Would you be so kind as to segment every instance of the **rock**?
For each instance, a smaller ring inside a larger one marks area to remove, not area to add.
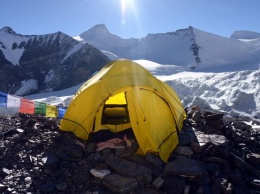
[[[126,160],[113,157],[109,157],[105,162],[114,170],[118,173],[122,175],[139,178],[138,179],[145,184],[150,183],[152,179],[152,171],[142,166],[132,162]]]
[[[246,131],[252,129],[252,126],[249,125],[242,121],[235,121],[231,123],[231,126],[235,128],[236,129],[240,129],[244,131]]]
[[[105,176],[103,180],[103,182],[104,186],[113,192],[118,193],[128,193],[132,191],[138,187],[138,183],[135,178],[131,177],[126,177],[116,174],[110,174],[106,176]]]
[[[166,165],[165,170],[164,168],[164,173],[170,175],[178,175],[187,176],[191,177],[202,176],[204,172],[203,169],[203,163],[200,161],[187,158],[183,157],[177,157],[175,160],[168,163]]]
[[[164,163],[160,158],[159,156],[153,153],[147,153],[145,157],[146,160],[155,166],[160,166],[164,165]]]
[[[185,178],[177,176],[173,176],[165,175],[162,177],[164,180],[164,182],[162,187],[162,191],[167,194],[171,194],[173,193],[180,194],[184,192],[185,186],[186,181]]]
[[[231,183],[226,180],[228,179],[222,178],[217,178],[214,183],[216,186],[217,187],[221,190],[222,193],[228,194],[232,194],[234,189],[234,187]]]
[[[193,153],[192,149],[190,147],[184,146],[177,146],[174,150],[174,152],[184,156],[191,156]]]
[[[204,115],[206,121],[207,121],[222,120],[224,116],[224,114],[222,113],[215,113],[207,111],[205,111],[203,115]]]
[[[72,179],[75,184],[76,185],[78,186],[83,184],[87,182],[89,180],[90,176],[90,174],[88,170],[86,169],[79,169],[79,170],[75,172],[72,178]]]
[[[95,152],[96,144],[94,143],[88,143],[86,146],[86,150],[85,148],[86,152],[86,153],[91,154],[89,153]]]
[[[258,177],[260,177],[260,172],[252,166],[244,161],[240,158],[239,157],[232,153],[230,153],[230,159],[232,162],[234,164],[239,168],[242,170],[246,171]]]
[[[201,121],[196,123],[190,119],[195,111],[200,112],[199,106],[190,111],[190,114],[178,136],[179,142],[175,152],[174,150],[166,163],[162,163],[159,157],[155,155],[144,156],[135,154],[139,146],[137,141],[132,137],[132,146],[122,150],[107,149],[100,152],[96,152],[94,143],[78,139],[73,133],[58,130],[59,120],[46,118],[42,116],[21,114],[9,115],[0,115],[0,136],[4,138],[0,142],[0,193],[83,193],[87,194],[116,193],[111,190],[120,192],[129,189],[128,193],[153,194],[182,193],[203,193],[207,194],[216,193],[257,193],[259,189],[259,155],[260,127],[260,123],[244,117],[230,117],[221,119],[222,115],[212,112],[200,116]],[[101,179],[90,175],[90,169],[107,170],[118,177],[110,180],[109,186],[104,186],[103,181],[108,175]],[[220,122],[225,119],[225,126],[220,129],[213,129],[214,122]],[[253,129],[244,122],[254,125]],[[114,179],[117,185],[112,185]]]
[[[82,157],[82,150],[80,146],[70,145],[68,146],[66,146],[65,149],[66,152],[73,157],[80,158]]]
[[[4,185],[0,183],[0,192],[3,193],[8,189],[8,186]]]
[[[178,141],[179,139],[178,145],[183,146],[189,145],[192,141],[191,142],[191,138],[188,133],[189,132],[183,131],[181,131],[178,136]]]
[[[229,161],[220,158],[214,157],[205,157],[205,156],[201,159],[204,161],[210,163],[214,163],[225,166],[228,162]]]
[[[222,119],[220,120],[211,120],[206,122],[207,125],[212,128],[216,130],[219,130],[223,128],[224,124],[223,120]]]
[[[200,154],[202,152],[202,148],[200,144],[201,143],[196,142],[192,142],[191,144],[191,148],[193,151],[194,152],[197,154]]]
[[[47,156],[47,158],[44,158],[44,164],[45,162],[44,168],[44,172],[47,174],[51,174],[57,170],[58,168],[58,158],[57,160],[56,156],[52,155],[48,155],[50,156]]]
[[[0,168],[0,177],[3,178],[8,175],[10,174],[10,170],[6,168]]]
[[[197,123],[201,122],[201,113],[197,111],[195,111],[192,115],[191,121],[192,119],[192,121]]]
[[[56,185],[57,190],[61,191],[65,191],[67,187],[66,183],[60,183]]]
[[[102,179],[107,175],[111,173],[110,170],[106,169],[99,170],[97,169],[90,169],[90,173],[94,176],[99,178]]]
[[[250,177],[249,176],[248,181],[252,186],[258,190],[260,190],[260,179],[252,178],[254,177]]]
[[[38,186],[39,189],[44,192],[52,192],[56,187],[56,185],[52,183],[45,183],[47,184],[42,184]]]
[[[246,157],[247,161],[251,164],[258,164],[259,166],[260,162],[260,154],[254,153],[250,153],[246,155]]]
[[[135,163],[139,164],[148,169],[153,170],[154,166],[149,162],[145,159],[145,157],[135,154],[137,155],[133,155],[128,159],[131,161]]]
[[[157,190],[162,187],[163,183],[164,183],[164,179],[163,178],[159,176],[160,177],[158,177],[152,182],[152,186],[156,188]]]

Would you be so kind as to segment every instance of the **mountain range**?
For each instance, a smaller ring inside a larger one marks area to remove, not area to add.
[[[147,36],[140,39],[123,39],[109,32],[105,25],[101,24],[95,26],[82,34],[75,38],[80,41],[87,42],[105,53],[112,59],[117,58],[126,58],[136,60],[143,59],[148,60],[165,65],[175,65],[180,66],[186,70],[207,71],[211,71],[218,72],[218,68],[220,64],[226,67],[226,71],[234,71],[244,69],[248,70],[257,68],[260,61],[260,33],[247,31],[237,31],[232,34],[230,38],[220,36],[197,29],[191,26],[185,29],[180,29],[175,32],[171,32],[154,34],[148,34]]]
[[[0,91],[11,93],[11,94],[22,95],[39,92],[63,89],[80,83],[91,77],[92,73],[103,67],[110,60],[97,49],[86,43],[78,42],[73,38],[61,32],[57,32],[52,34],[42,35],[21,35],[16,33],[9,27],[5,27],[0,30],[0,71],[1,75],[0,80]],[[26,89],[23,88],[26,84]]]
[[[109,61],[119,58],[126,58],[134,60],[143,59],[162,64],[159,69],[155,68],[155,74],[172,74],[177,71],[197,71],[220,72],[226,71],[253,70],[258,69],[260,61],[260,33],[245,31],[237,31],[232,34],[230,38],[220,36],[200,30],[190,26],[190,27],[172,32],[153,34],[149,34],[145,37],[138,39],[132,38],[128,39],[124,39],[109,32],[105,25],[99,24],[75,37],[71,37],[61,32],[44,35],[22,35],[15,32],[9,27],[5,27],[0,30],[0,91],[18,95],[25,95],[47,91],[58,90],[70,87],[81,83],[89,78]]]

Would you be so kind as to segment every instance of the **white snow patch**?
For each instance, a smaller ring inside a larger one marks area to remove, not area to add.
[[[74,45],[74,46],[67,54],[63,59],[61,62],[62,63],[69,57],[74,53],[81,49],[84,44],[83,42],[79,42],[78,44]]]
[[[4,45],[4,46],[0,44],[0,51],[1,49],[6,59],[12,63],[14,65],[19,65],[19,63],[21,56],[22,56],[25,49],[23,48],[17,48],[17,47],[22,41],[26,41],[30,38],[29,37],[21,36],[13,34],[10,34],[4,31],[0,31],[0,43],[1,41]]]
[[[23,95],[31,91],[37,90],[38,88],[38,81],[33,79],[29,79],[31,80],[25,80],[21,82],[21,86],[19,90],[17,90],[15,94],[18,95]]]

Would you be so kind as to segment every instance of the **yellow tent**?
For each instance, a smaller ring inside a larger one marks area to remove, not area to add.
[[[178,142],[178,133],[182,128],[182,124],[185,117],[185,111],[177,94],[170,86],[154,77],[150,72],[140,65],[132,61],[121,59],[109,63],[102,68],[99,72],[81,86],[74,96],[60,124],[60,129],[66,131],[74,132],[77,137],[88,140],[90,133],[107,129],[115,133],[127,129],[132,128],[134,134],[139,145],[138,153],[145,155],[148,151],[158,153],[161,158],[166,162],[170,154],[176,146]]]

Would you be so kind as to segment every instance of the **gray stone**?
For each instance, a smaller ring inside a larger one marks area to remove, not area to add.
[[[255,153],[251,153],[246,155],[247,161],[251,164],[260,164],[260,154]]]
[[[191,148],[186,146],[176,146],[175,150],[174,148],[174,152],[175,152],[181,155],[185,156],[189,156],[193,154],[193,152]]]
[[[109,157],[105,162],[114,170],[119,174],[127,176],[135,177],[139,179],[141,181],[145,183],[150,183],[152,179],[152,171],[142,166],[137,164],[123,159],[113,157]]]
[[[200,161],[199,161],[183,157],[177,157],[175,160],[168,163],[167,163],[165,168],[164,171],[165,174],[174,175],[179,175],[195,177],[198,176],[202,176],[203,174],[203,167],[202,169],[203,163]]]
[[[144,158],[146,157],[136,154],[134,155],[133,155],[128,159],[133,162],[141,165],[148,169],[153,170],[154,166],[149,162]]]
[[[206,124],[210,127],[216,130],[218,130],[223,129],[221,128],[225,125],[224,124],[223,120],[210,120],[212,121],[207,121]]]
[[[146,160],[155,166],[160,166],[164,165],[164,163],[159,156],[154,153],[147,153],[145,157]]]
[[[71,146],[66,146],[65,149],[66,152],[70,155],[74,157],[81,158],[82,156],[82,148],[79,146],[69,145]]]
[[[205,156],[201,159],[203,159],[203,161],[210,163],[214,163],[222,165],[226,165],[228,162],[229,161],[216,157],[207,157]]]
[[[179,194],[183,193],[185,188],[185,184],[186,182],[184,177],[174,176],[170,176],[166,175],[162,177],[164,180],[163,186],[162,187],[162,191],[167,194],[172,194],[174,193]]]
[[[85,148],[86,153],[90,153],[89,154],[93,152],[95,152],[96,144],[94,143],[88,143],[86,146],[86,150]]]
[[[206,111],[204,112],[205,118],[206,121],[221,120],[223,119],[224,115],[223,113],[210,113],[212,114],[206,113]]]
[[[87,182],[89,180],[90,176],[89,170],[86,169],[82,169],[82,170],[75,172],[75,173],[72,178],[73,182],[77,185],[78,185],[78,186],[83,184]]]
[[[210,134],[209,137],[211,143],[217,146],[226,144],[227,142],[227,138],[225,136],[221,135],[214,134]]]
[[[192,119],[191,120],[195,122],[201,122],[201,113],[197,111],[195,111],[192,115]]]
[[[65,190],[67,187],[68,186],[64,183],[60,183],[56,185],[57,190],[61,191],[65,191]]]
[[[209,143],[210,143],[210,140],[209,136],[203,133],[199,133],[201,134],[197,134],[197,139],[200,146],[201,147],[203,148],[204,147]]]
[[[8,189],[8,186],[4,185],[0,183],[0,192],[3,193]]]
[[[55,155],[49,154],[51,155],[47,156],[46,160],[44,158],[44,161],[46,161],[44,166],[44,171],[46,174],[50,174],[57,170],[58,168],[58,160]]]
[[[244,131],[253,129],[252,128],[252,126],[245,123],[246,122],[238,121],[234,121],[232,124],[232,125],[234,128],[243,130]]]
[[[131,177],[126,177],[116,174],[108,174],[110,175],[106,175],[103,179],[103,182],[104,186],[113,192],[118,193],[126,193],[130,192],[138,187],[138,183],[135,178]]]
[[[163,186],[164,180],[163,178],[159,176],[160,177],[158,177],[152,182],[152,186],[156,188],[157,189],[161,188],[162,184]]]
[[[178,136],[178,141],[179,139],[178,145],[182,146],[187,145],[191,143],[191,137],[188,132],[184,131],[181,131]]]
[[[202,152],[202,148],[198,142],[192,142],[191,145],[191,147],[194,153],[199,154]]]
[[[3,178],[8,175],[10,174],[10,170],[6,168],[1,168],[0,171],[0,177]]]
[[[56,185],[52,183],[45,183],[47,184],[42,184],[38,186],[39,189],[44,192],[52,192],[56,187]]]
[[[233,164],[234,164],[239,168],[242,170],[245,170],[250,173],[258,177],[260,177],[260,172],[255,168],[246,162],[244,161],[240,158],[234,154],[232,153],[231,152],[229,156]]]
[[[214,183],[216,187],[218,187],[221,191],[223,193],[228,194],[232,194],[234,189],[233,183],[232,185],[231,183],[226,180],[228,179],[222,178],[217,178]]]

